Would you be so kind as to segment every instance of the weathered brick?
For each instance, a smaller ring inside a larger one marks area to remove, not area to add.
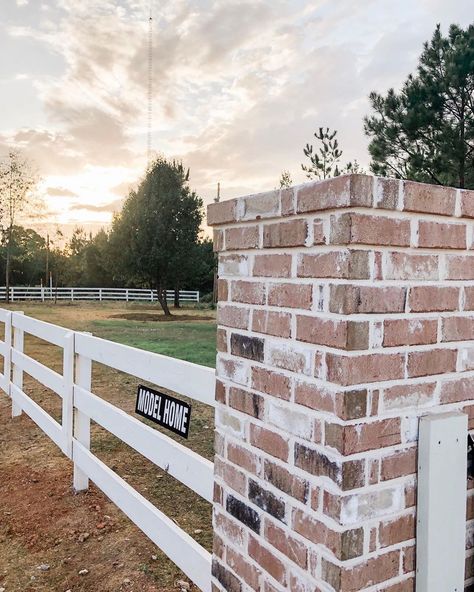
[[[315,219],[313,223],[313,245],[321,245],[326,243],[326,239],[324,227],[324,221],[320,219]]]
[[[407,476],[416,473],[417,467],[417,452],[415,446],[401,451],[398,451],[388,456],[383,457],[381,461],[381,480],[385,481],[398,478],[403,476]]]
[[[224,250],[224,241],[225,235],[224,230],[214,229],[213,232],[213,251],[219,253]]]
[[[376,450],[401,443],[400,418],[392,418],[373,422],[353,425],[327,424],[325,432],[326,436],[325,443],[338,451],[345,456],[369,450]]]
[[[419,233],[418,246],[425,248],[466,249],[466,225],[457,224],[441,223],[421,220],[419,223]]]
[[[249,276],[249,258],[245,255],[240,255],[236,254],[228,255],[220,254],[218,265],[219,276]]]
[[[246,474],[219,457],[215,457],[214,470],[215,477],[222,479],[225,483],[226,487],[234,491],[243,496],[246,496],[247,482]]]
[[[291,255],[283,254],[274,254],[270,255],[256,255],[255,257],[253,269],[253,275],[259,277],[287,278],[291,276],[291,269],[292,259]]]
[[[370,207],[373,199],[373,181],[371,177],[363,175],[347,175],[321,181],[307,183],[298,189],[297,198],[297,212],[300,213],[330,209],[351,206],[361,206]]]
[[[227,448],[227,457],[229,461],[241,467],[251,473],[256,475],[260,466],[259,457],[253,452],[229,441]]]
[[[474,310],[474,286],[470,287],[471,286],[465,286],[464,289],[465,300],[464,305],[464,310],[469,311]]]
[[[404,377],[404,355],[400,354],[372,354],[353,356],[346,356],[332,353],[328,353],[326,357],[328,376],[328,381],[344,386],[373,382],[376,382],[399,379]]]
[[[233,550],[229,545],[226,552],[226,559],[227,563],[232,570],[239,575],[239,578],[243,579],[252,589],[257,590],[259,583],[259,579],[261,572],[242,555]]]
[[[231,353],[234,355],[260,362],[263,362],[264,356],[264,339],[233,333],[231,336]]]
[[[273,306],[306,309],[310,309],[312,304],[312,286],[309,284],[278,283],[276,284],[270,284],[268,292],[268,305]]]
[[[434,280],[439,279],[438,256],[430,254],[426,255],[411,254],[402,252],[387,253],[386,262],[386,267],[384,275],[384,279],[393,280]]]
[[[295,204],[294,206],[295,198],[295,191],[293,187],[281,189],[280,195],[281,207],[281,216],[287,216],[295,214]]]
[[[410,311],[415,312],[453,311],[458,309],[459,303],[459,289],[454,287],[422,286],[410,287],[408,300]]]
[[[437,185],[424,184],[411,181],[404,181],[404,211],[421,212],[453,216],[455,212],[456,194],[456,189]]]
[[[367,349],[369,344],[369,322],[364,322],[344,321],[323,319],[319,317],[297,315],[297,328],[296,339],[300,341],[328,346],[342,349],[351,350]]]
[[[270,491],[265,489],[258,483],[250,478],[249,483],[249,493],[248,491],[249,500],[264,511],[280,521],[285,522],[286,505],[283,499],[279,498]]]
[[[226,508],[227,512],[250,529],[257,533],[260,533],[261,521],[259,513],[252,508],[233,496],[234,495],[227,494]]]
[[[379,245],[402,246],[410,246],[410,240],[411,232],[409,219],[404,219],[392,218],[367,214],[351,213],[348,213],[336,216],[331,216],[331,225],[330,244],[356,244]]]
[[[264,407],[264,402],[263,397],[255,393],[252,393],[232,386],[229,391],[229,403],[230,407],[253,417],[260,419],[263,417]]]
[[[442,319],[442,341],[445,342],[453,341],[474,340],[474,317],[460,316],[462,317],[450,317]]]
[[[310,358],[311,352],[300,347],[292,346],[284,344],[273,344],[268,349],[267,363],[268,363],[275,367],[298,373],[309,375],[310,371]]]
[[[322,412],[335,413],[336,403],[335,392],[316,384],[298,381],[295,386],[295,401],[296,403]]]
[[[260,367],[253,367],[251,373],[251,380],[253,389],[273,396],[285,400],[289,400],[291,395],[291,382],[288,376]]]
[[[307,554],[308,556],[307,548],[304,544],[295,538],[289,535],[281,528],[269,520],[265,520],[264,533],[266,541],[286,556],[291,561],[303,569],[307,568]]]
[[[305,244],[308,232],[308,226],[305,219],[297,219],[286,222],[278,222],[264,225],[263,230],[263,245],[265,248],[305,246]]]
[[[411,319],[398,319],[394,320],[386,320],[383,325],[384,329],[384,334],[383,345],[386,347],[391,347],[405,345],[411,345],[432,344],[437,342],[437,331],[438,325],[437,320]]]
[[[280,206],[280,194],[279,190],[272,190],[274,191],[264,192],[248,196],[240,199],[241,207],[241,220],[258,220],[262,218],[274,217],[274,216],[278,215]]]
[[[440,391],[440,399],[441,403],[454,403],[472,400],[474,389],[474,378],[459,378],[442,383]]]
[[[222,328],[218,328],[217,330],[216,337],[216,347],[217,351],[222,352],[227,352],[227,332],[226,330]]]
[[[436,383],[423,383],[411,385],[397,385],[383,390],[383,405],[385,410],[402,409],[412,407],[420,407],[434,401],[433,399],[436,386]]]
[[[377,208],[393,210],[397,209],[402,182],[398,179],[384,178],[376,178],[376,184],[374,200],[374,206]]]
[[[385,521],[380,524],[379,531],[379,541],[382,548],[394,545],[415,538],[415,531],[416,523],[414,514],[408,514],[393,520]]]
[[[299,256],[297,272],[298,277],[309,278],[332,278],[355,279],[367,279],[370,277],[369,260],[369,252],[361,250],[345,250],[334,251],[312,254],[303,254]]]
[[[461,214],[463,217],[474,218],[474,191],[466,190],[461,190]]]
[[[408,355],[408,361],[407,368],[409,377],[416,377],[454,372],[456,368],[457,350],[438,349],[432,350],[416,352],[410,352]]]
[[[275,432],[253,424],[250,425],[250,440],[251,444],[264,451],[270,455],[285,461],[288,459],[289,449],[288,439],[281,436]]]
[[[448,255],[446,258],[447,271],[446,276],[448,280],[470,280],[474,279],[474,256]]]
[[[404,312],[405,308],[406,289],[401,287],[360,286],[349,284],[342,285],[330,285],[330,292],[329,307],[331,312],[339,314],[358,314],[395,313]]]
[[[265,285],[260,282],[254,282],[239,280],[237,281],[233,281],[231,285],[232,295],[232,301],[239,303],[262,305],[265,301]]]
[[[303,503],[307,503],[309,486],[308,481],[294,475],[282,466],[267,460],[265,460],[264,467],[264,474],[265,480],[281,491]]]
[[[225,250],[241,250],[252,249],[258,247],[259,235],[259,231],[258,226],[247,226],[243,227],[229,228],[225,230]]]
[[[262,545],[253,536],[249,537],[248,550],[249,555],[267,572],[277,581],[282,585],[286,585],[286,568],[282,561],[280,561],[274,553]]]
[[[252,330],[255,332],[279,337],[288,338],[291,336],[291,313],[279,312],[255,309],[253,312],[252,321]]]
[[[354,566],[348,567],[342,567],[332,564],[324,558],[322,560],[322,578],[336,590],[343,592],[358,592],[367,587],[372,586],[391,579],[398,575],[400,559],[400,551],[396,550],[385,554],[374,557]]]
[[[236,220],[236,213],[237,199],[228,200],[218,203],[212,203],[207,206],[207,224],[210,226],[226,223],[233,222]]]
[[[249,321],[249,310],[246,308],[219,304],[217,315],[217,323],[222,326],[240,329],[247,329]]]
[[[226,591],[231,592],[241,592],[242,588],[242,585],[238,578],[231,571],[225,567],[215,559],[213,559],[212,566],[212,574],[219,582],[223,586]]]

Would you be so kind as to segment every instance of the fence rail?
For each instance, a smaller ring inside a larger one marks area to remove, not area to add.
[[[211,554],[90,451],[92,420],[208,501],[213,501],[213,463],[95,394],[92,388],[92,363],[97,362],[158,386],[207,404],[214,406],[215,373],[212,369],[101,339],[88,334],[71,331],[27,316],[20,312],[11,312],[0,308],[0,321],[4,326],[4,341],[0,341],[0,355],[4,357],[4,372],[0,376],[0,387],[12,400],[12,417],[25,413],[47,434],[74,463],[74,486],[77,491],[87,489],[90,478],[203,592],[211,592]],[[62,374],[53,370],[26,354],[24,350],[24,334],[32,335],[61,348],[63,353]],[[50,415],[24,391],[23,380],[25,372],[62,398],[62,413],[60,423]]]
[[[60,287],[56,288],[42,287],[30,287],[17,286],[9,288],[11,302],[28,300],[39,301],[48,301],[52,300],[71,301],[122,301],[131,302],[135,301],[148,302],[158,302],[156,290],[128,288],[99,288],[77,287]],[[183,302],[199,302],[200,298],[200,292],[195,290],[179,290],[179,299]],[[5,300],[6,296],[6,287],[0,287],[0,300]],[[167,293],[167,300],[171,301],[174,300],[174,291],[170,290]]]

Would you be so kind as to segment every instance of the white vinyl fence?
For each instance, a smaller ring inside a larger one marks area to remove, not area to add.
[[[213,463],[94,394],[91,385],[92,362],[97,362],[203,403],[214,406],[215,371],[202,366],[104,340],[85,333],[75,332],[26,316],[20,312],[11,312],[0,308],[0,322],[5,326],[4,341],[0,341],[0,354],[4,359],[4,373],[0,375],[0,387],[12,399],[12,415],[16,416],[24,412],[47,434],[74,463],[74,486],[77,491],[87,489],[90,478],[203,592],[211,592],[211,554],[92,453],[90,449],[90,421],[94,421],[194,491],[207,501],[212,502],[213,490]],[[63,366],[61,375],[24,353],[24,338],[25,332],[63,349]],[[23,373],[29,375],[54,392],[62,399],[62,418],[60,423],[54,419],[23,391]]]
[[[10,288],[10,299],[12,302],[29,300],[30,301],[46,301],[50,300],[73,301],[122,301],[131,302],[135,301],[148,302],[157,302],[157,291],[146,289],[124,288],[99,288],[77,287],[60,287],[56,288],[42,287],[30,287],[16,286]],[[179,290],[180,302],[195,302],[199,303],[200,297],[199,291]],[[0,287],[0,300],[5,300],[6,291],[6,287]],[[167,300],[171,301],[174,300],[174,291],[171,290],[167,292]]]

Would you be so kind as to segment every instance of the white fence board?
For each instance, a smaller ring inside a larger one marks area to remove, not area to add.
[[[74,439],[73,444],[73,453],[75,461],[79,466],[102,491],[174,562],[203,592],[211,592],[211,555],[191,537],[181,529],[170,519],[97,458]]]
[[[215,370],[195,364],[104,340],[93,336],[76,333],[76,353],[99,363],[106,365],[162,387],[212,406],[215,406],[214,392],[215,378]]]
[[[38,320],[16,312],[12,314],[12,324],[14,328],[18,328],[29,334],[53,344],[63,348],[65,338],[69,330],[52,324],[47,322]]]
[[[186,485],[208,501],[212,503],[213,493],[213,463],[133,417],[90,392],[75,386],[74,391],[74,403],[76,408],[143,455],[155,464]]]
[[[64,381],[63,376],[54,371],[36,360],[15,349],[11,349],[12,358],[12,362],[21,369],[46,387],[53,391],[61,397],[64,395]]]
[[[11,387],[11,395],[13,400],[19,408],[25,412],[63,451],[64,448],[64,439],[61,425],[57,422],[33,400],[29,397],[17,386],[12,384]]]
[[[53,300],[109,300],[142,301],[157,302],[157,292],[149,289],[129,288],[99,288],[77,287],[60,287],[51,289],[48,287],[30,287],[16,286],[10,288],[10,298],[13,302],[25,300],[36,300],[40,301]],[[185,302],[200,302],[200,293],[196,290],[179,290],[180,301]],[[0,299],[5,299],[6,295],[6,287],[0,287]],[[174,300],[174,291],[167,291],[167,300],[171,301]]]

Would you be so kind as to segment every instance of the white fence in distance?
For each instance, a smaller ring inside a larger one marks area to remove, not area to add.
[[[42,287],[15,286],[10,288],[10,301],[48,301],[52,300],[65,301],[100,301],[153,302],[158,302],[156,290],[128,288],[99,288],[77,287],[60,287],[56,288]],[[184,303],[189,302],[199,303],[200,299],[200,292],[195,290],[179,290],[179,300]],[[0,300],[5,300],[6,294],[6,287],[0,287]],[[174,300],[174,291],[170,290],[167,293],[167,300],[171,301]]]
[[[91,392],[92,363],[97,362],[192,399],[214,406],[215,370],[202,366],[104,340],[85,333],[75,332],[27,316],[22,313],[0,309],[0,322],[5,326],[4,341],[0,341],[0,353],[4,358],[4,373],[0,375],[0,387],[12,400],[12,417],[25,413],[45,432],[74,463],[74,486],[77,491],[87,489],[90,478],[203,592],[211,592],[211,554],[90,451],[91,438],[90,423],[94,421],[211,503],[213,492],[213,463]],[[24,334],[30,334],[63,349],[62,375],[24,353]],[[51,390],[62,399],[62,416],[60,424],[23,391],[24,372]]]

